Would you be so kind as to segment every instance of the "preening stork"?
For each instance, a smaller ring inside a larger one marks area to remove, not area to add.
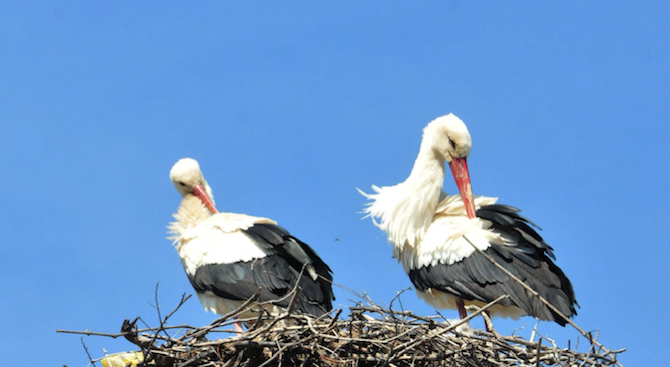
[[[563,326],[567,322],[525,289],[474,248],[473,244],[533,289],[566,316],[576,315],[576,301],[572,285],[561,269],[553,263],[553,250],[531,226],[536,225],[519,214],[519,210],[510,206],[495,204],[498,198],[473,196],[466,159],[473,144],[466,125],[456,116],[450,114],[436,119],[425,127],[419,153],[409,177],[403,182],[394,186],[382,187],[373,186],[374,194],[360,193],[371,200],[365,210],[377,226],[386,232],[394,250],[393,255],[400,262],[414,285],[419,297],[436,308],[458,309],[461,318],[466,317],[465,305],[473,304],[480,307],[505,294],[510,296],[488,310],[492,315],[516,318],[523,315],[529,315],[541,320],[554,321]],[[446,171],[444,161],[448,162],[461,195],[447,195],[442,189]]]
[[[170,170],[170,178],[183,199],[173,222],[168,227],[170,231],[188,278],[205,309],[222,315],[234,310],[255,294],[259,294],[258,302],[269,302],[271,306],[265,308],[272,313],[280,312],[277,308],[286,308],[291,300],[289,293],[297,286],[300,292],[293,311],[319,316],[331,310],[333,297],[331,270],[310,246],[293,236],[274,221],[266,218],[230,213],[217,213],[211,189],[204,178],[197,161],[187,158],[178,161]],[[254,317],[253,312],[239,317]]]

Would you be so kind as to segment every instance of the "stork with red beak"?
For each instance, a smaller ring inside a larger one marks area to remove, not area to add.
[[[425,127],[419,153],[409,177],[403,182],[394,186],[381,187],[373,186],[374,194],[361,193],[371,200],[365,210],[377,226],[386,232],[394,250],[393,255],[402,265],[416,289],[418,296],[434,307],[458,309],[461,318],[467,317],[465,306],[470,304],[481,307],[503,295],[510,295],[489,309],[492,315],[516,318],[527,315],[565,325],[566,321],[534,296],[477,250],[475,246],[538,293],[567,317],[575,316],[577,304],[572,285],[561,269],[554,264],[552,249],[532,227],[533,223],[518,214],[519,210],[510,206],[495,204],[498,198],[479,196],[473,196],[467,162],[472,145],[471,137],[465,124],[456,116],[450,114],[436,119]],[[445,173],[444,161],[448,163],[461,195],[448,195],[442,191]]]
[[[169,228],[188,278],[205,309],[223,315],[233,311],[254,295],[259,294],[258,302],[265,302],[270,305],[266,310],[275,314],[287,307],[292,298],[287,296],[295,288],[301,289],[293,310],[318,317],[331,310],[333,297],[331,270],[309,245],[301,241],[270,219],[232,213],[218,213],[211,190],[204,178],[197,161],[187,158],[178,161],[169,173],[174,185],[183,198],[175,217],[176,221],[170,224]],[[253,312],[239,317],[254,317]]]

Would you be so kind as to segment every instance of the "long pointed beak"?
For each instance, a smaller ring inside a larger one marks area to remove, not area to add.
[[[475,217],[475,208],[474,201],[466,158],[452,158],[452,160],[449,164],[456,183],[459,189],[468,217],[471,219]]]
[[[218,211],[203,186],[199,184],[198,184],[193,187],[193,194],[200,199],[207,208],[214,214],[218,213]]]

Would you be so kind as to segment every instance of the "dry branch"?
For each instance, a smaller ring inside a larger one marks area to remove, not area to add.
[[[259,310],[257,303],[250,301],[240,308],[204,327],[181,326],[185,333],[177,333],[178,337],[171,337],[164,330],[175,328],[166,326],[167,319],[183,304],[184,299],[174,311],[161,320],[158,327],[139,330],[126,319],[121,334],[109,334],[58,330],[63,332],[112,337],[123,336],[140,348],[139,359],[156,366],[187,367],[251,366],[258,367],[301,366],[487,366],[611,366],[617,364],[618,351],[610,351],[604,348],[591,336],[589,352],[558,348],[554,343],[532,342],[516,336],[505,336],[476,330],[468,334],[460,333],[458,327],[463,321],[451,323],[443,318],[418,316],[409,311],[396,311],[376,304],[367,297],[363,302],[349,308],[349,318],[343,318],[339,309],[319,318],[287,312],[277,316],[260,313],[259,317],[240,321],[251,326],[246,332],[223,339],[216,338],[219,333],[231,331],[223,328],[235,321],[234,317],[244,311]],[[480,315],[485,307],[471,314],[469,318]],[[486,306],[492,306],[499,299]]]

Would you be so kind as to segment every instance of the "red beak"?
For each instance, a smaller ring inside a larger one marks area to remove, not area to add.
[[[466,158],[452,158],[452,160],[449,164],[456,183],[459,189],[468,217],[471,219],[475,217],[475,208],[474,201]]]
[[[193,187],[193,194],[200,199],[207,208],[214,214],[218,213],[218,211],[203,186],[199,184],[198,184]]]

